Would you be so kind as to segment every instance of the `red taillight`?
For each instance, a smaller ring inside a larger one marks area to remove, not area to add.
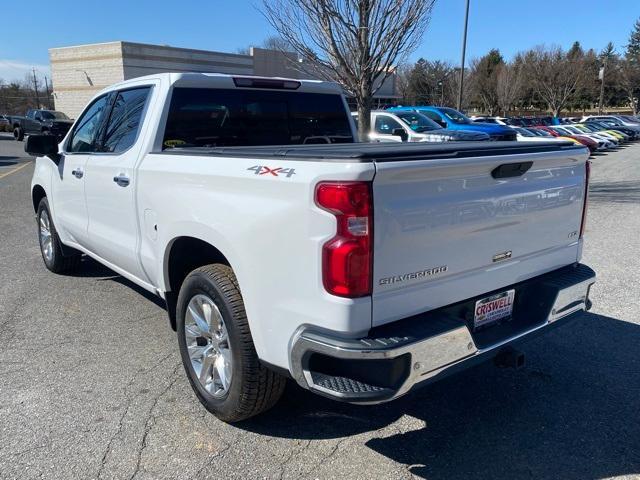
[[[372,259],[372,200],[370,182],[322,182],[316,186],[316,204],[336,217],[337,228],[335,236],[324,244],[322,257],[323,285],[329,293],[339,296],[353,298],[371,295]]]
[[[587,160],[585,164],[585,191],[583,205],[581,225],[579,238],[583,237],[586,225],[587,212],[588,202],[588,193],[590,177],[590,161]]]

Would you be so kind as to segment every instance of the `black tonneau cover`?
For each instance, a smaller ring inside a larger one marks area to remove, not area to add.
[[[571,142],[539,142],[533,143],[511,141],[499,142],[484,142],[405,143],[359,143],[324,145],[292,145],[270,146],[212,147],[173,148],[165,150],[161,153],[185,155],[205,155],[239,157],[273,157],[303,160],[377,162],[435,158],[456,158],[551,152],[565,150],[582,150],[587,147],[579,146]]]

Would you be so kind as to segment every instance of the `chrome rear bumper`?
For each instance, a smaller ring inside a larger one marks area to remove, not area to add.
[[[511,320],[478,332],[473,331],[469,308],[479,297],[371,330],[367,338],[347,339],[308,329],[298,332],[292,344],[290,356],[293,377],[303,387],[333,399],[357,403],[378,403],[391,400],[404,394],[416,385],[426,383],[493,357],[505,347],[529,338],[554,326],[580,317],[582,312],[590,308],[589,291],[595,280],[595,272],[585,265],[575,264],[503,289],[516,288],[516,302]]]

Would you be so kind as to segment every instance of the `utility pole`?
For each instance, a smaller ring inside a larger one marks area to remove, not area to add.
[[[48,109],[52,109],[53,107],[50,101],[51,97],[48,80],[47,76],[44,76],[45,85],[46,93],[46,106]]]
[[[608,56],[604,56],[603,66],[600,68],[599,75],[601,81],[600,94],[599,102],[598,113],[600,116],[603,112],[604,87],[605,83],[605,74]]]
[[[35,93],[36,103],[36,109],[40,108],[40,102],[38,90],[37,80],[35,68],[32,69],[33,75],[33,80]]]
[[[465,58],[466,53],[467,33],[468,22],[469,6],[470,0],[466,0],[466,6],[464,26],[462,46],[462,57],[461,62],[460,77],[458,99],[457,108],[459,111],[462,110],[463,86],[464,80]]]

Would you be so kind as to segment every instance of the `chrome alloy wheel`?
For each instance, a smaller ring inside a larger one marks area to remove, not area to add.
[[[53,240],[51,232],[51,228],[49,215],[47,210],[43,209],[41,212],[39,222],[39,233],[41,250],[47,262],[51,262],[53,258]]]
[[[226,395],[231,384],[233,369],[231,351],[227,330],[221,312],[211,298],[202,294],[197,294],[189,301],[185,315],[184,325],[186,344],[192,367],[203,388],[215,398],[221,398]]]

